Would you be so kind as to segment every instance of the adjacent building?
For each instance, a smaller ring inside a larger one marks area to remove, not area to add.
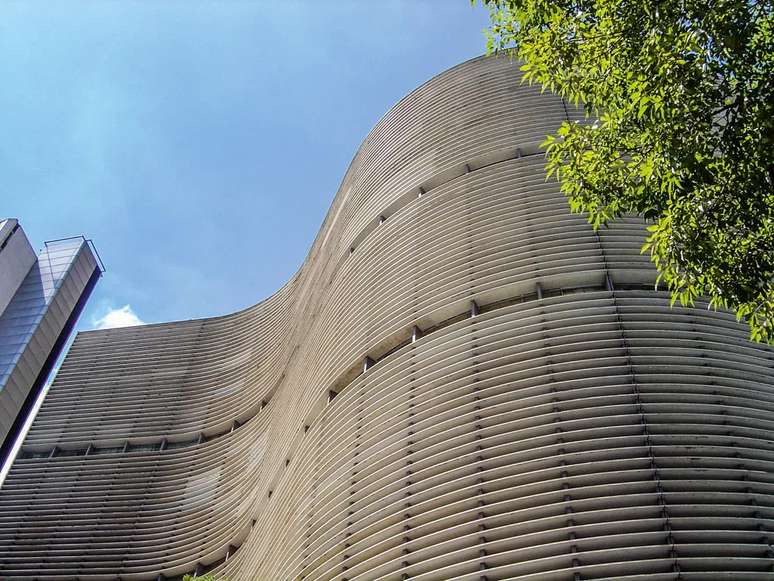
[[[479,58],[452,68],[407,95],[377,124],[353,159],[304,265],[277,294],[243,311],[216,318],[79,333],[0,492],[0,577],[7,579],[162,579],[209,572],[228,580],[387,580],[772,579],[774,562],[774,349],[747,341],[747,329],[728,312],[669,306],[669,294],[654,289],[655,271],[640,249],[645,233],[643,221],[629,216],[595,233],[583,216],[571,214],[556,184],[545,179],[541,141],[564,120],[584,120],[559,98],[523,83],[509,59]]]
[[[95,251],[88,241],[81,237],[46,242],[43,251],[36,255],[17,219],[0,219],[0,466],[5,461],[69,336],[76,321],[101,273]]]

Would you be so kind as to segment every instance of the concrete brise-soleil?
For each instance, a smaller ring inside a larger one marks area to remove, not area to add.
[[[557,97],[521,83],[516,66],[507,59],[481,58],[456,66],[413,91],[383,118],[358,150],[303,268],[279,292],[256,306],[225,317],[79,334],[0,493],[0,578],[152,580],[208,572],[230,580],[338,580],[771,579],[774,505],[774,350],[747,341],[747,329],[726,312],[674,307],[665,292],[654,291],[655,271],[640,250],[645,233],[642,221],[627,217],[595,233],[582,215],[571,215],[555,183],[546,180],[540,142],[565,119],[583,119]]]

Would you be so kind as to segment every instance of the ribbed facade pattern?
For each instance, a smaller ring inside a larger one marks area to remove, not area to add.
[[[639,219],[625,219],[595,233],[581,216],[570,214],[556,184],[546,180],[539,141],[572,113],[560,99],[521,83],[512,62],[488,58],[460,64],[412,92],[381,120],[356,154],[304,266],[282,290],[254,307],[226,317],[79,334],[0,493],[0,576],[4,579],[151,579],[212,570],[226,580],[376,580],[772,579],[774,511],[774,351],[747,341],[747,330],[728,313],[669,306],[668,295],[652,290],[656,274],[640,251],[645,229]]]

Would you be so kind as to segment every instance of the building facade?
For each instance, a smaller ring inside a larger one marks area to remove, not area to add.
[[[0,493],[0,577],[7,579],[161,579],[208,572],[229,580],[387,580],[772,579],[774,513],[774,350],[747,341],[747,329],[726,312],[669,306],[668,294],[654,290],[655,271],[640,251],[645,225],[628,217],[594,233],[583,216],[571,214],[556,184],[546,180],[540,142],[565,119],[583,119],[556,97],[521,82],[515,66],[506,59],[480,58],[457,66],[410,93],[379,122],[357,153],[305,262],[295,276],[273,296],[244,311],[217,318],[81,333],[76,339]]]
[[[92,246],[85,238],[79,237],[46,242],[42,251],[37,257],[17,219],[0,220],[0,467],[4,463],[68,338],[77,319],[102,271]]]

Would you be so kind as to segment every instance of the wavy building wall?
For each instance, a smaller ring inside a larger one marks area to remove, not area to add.
[[[728,313],[668,306],[668,295],[653,290],[654,270],[639,252],[644,232],[641,221],[628,217],[595,234],[582,216],[571,215],[556,185],[545,178],[539,142],[564,119],[578,117],[558,98],[521,83],[514,65],[506,59],[481,58],[459,65],[421,86],[388,112],[359,148],[303,267],[280,291],[253,307],[224,317],[79,334],[0,493],[0,576],[4,579],[155,579],[211,571],[228,580],[377,580],[772,579],[774,510],[774,351],[747,341],[747,331]]]

